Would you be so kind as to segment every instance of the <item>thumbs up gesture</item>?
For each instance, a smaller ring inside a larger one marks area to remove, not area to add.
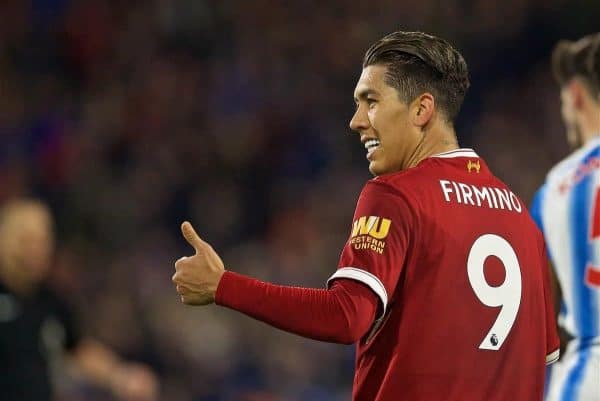
[[[184,237],[187,241],[195,250],[195,256],[183,257],[175,262],[175,273],[171,279],[174,283],[183,303],[191,305],[206,305],[214,302],[216,291],[220,280],[224,272],[224,265],[221,259],[211,246],[200,238],[190,223],[186,221],[181,226],[181,230]]]

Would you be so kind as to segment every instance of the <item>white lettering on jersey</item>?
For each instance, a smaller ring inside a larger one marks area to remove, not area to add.
[[[493,209],[501,209],[522,213],[522,206],[520,201],[514,193],[504,188],[479,186],[446,180],[439,180],[443,196],[446,202],[455,202],[461,204],[470,205],[478,207],[485,207]]]

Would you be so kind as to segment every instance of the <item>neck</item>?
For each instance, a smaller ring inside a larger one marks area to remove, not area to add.
[[[413,153],[409,158],[406,168],[410,168],[415,166],[423,160],[433,155],[454,150],[459,148],[455,132],[453,128],[446,128],[440,129],[424,130],[421,140],[416,147]]]
[[[6,266],[0,266],[0,282],[9,290],[16,295],[26,297],[34,292],[37,286],[27,280],[20,279],[17,275],[11,274],[6,270]]]
[[[594,138],[600,136],[600,105],[596,102],[588,107],[581,115],[580,124],[582,138],[582,142],[585,144]]]
[[[588,134],[584,133],[583,136],[583,143],[584,145],[588,143],[595,138],[600,137],[600,130],[596,130],[598,131],[591,132]]]

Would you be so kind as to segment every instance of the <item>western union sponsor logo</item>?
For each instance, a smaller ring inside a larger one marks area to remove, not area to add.
[[[352,239],[358,235],[368,235],[376,239],[384,239],[388,235],[389,229],[391,225],[391,220],[385,218],[381,218],[377,216],[364,216],[355,221],[354,220],[351,237]]]

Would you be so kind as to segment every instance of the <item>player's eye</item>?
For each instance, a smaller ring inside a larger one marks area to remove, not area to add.
[[[371,107],[377,103],[377,100],[372,98],[367,98],[366,101],[369,107]]]

